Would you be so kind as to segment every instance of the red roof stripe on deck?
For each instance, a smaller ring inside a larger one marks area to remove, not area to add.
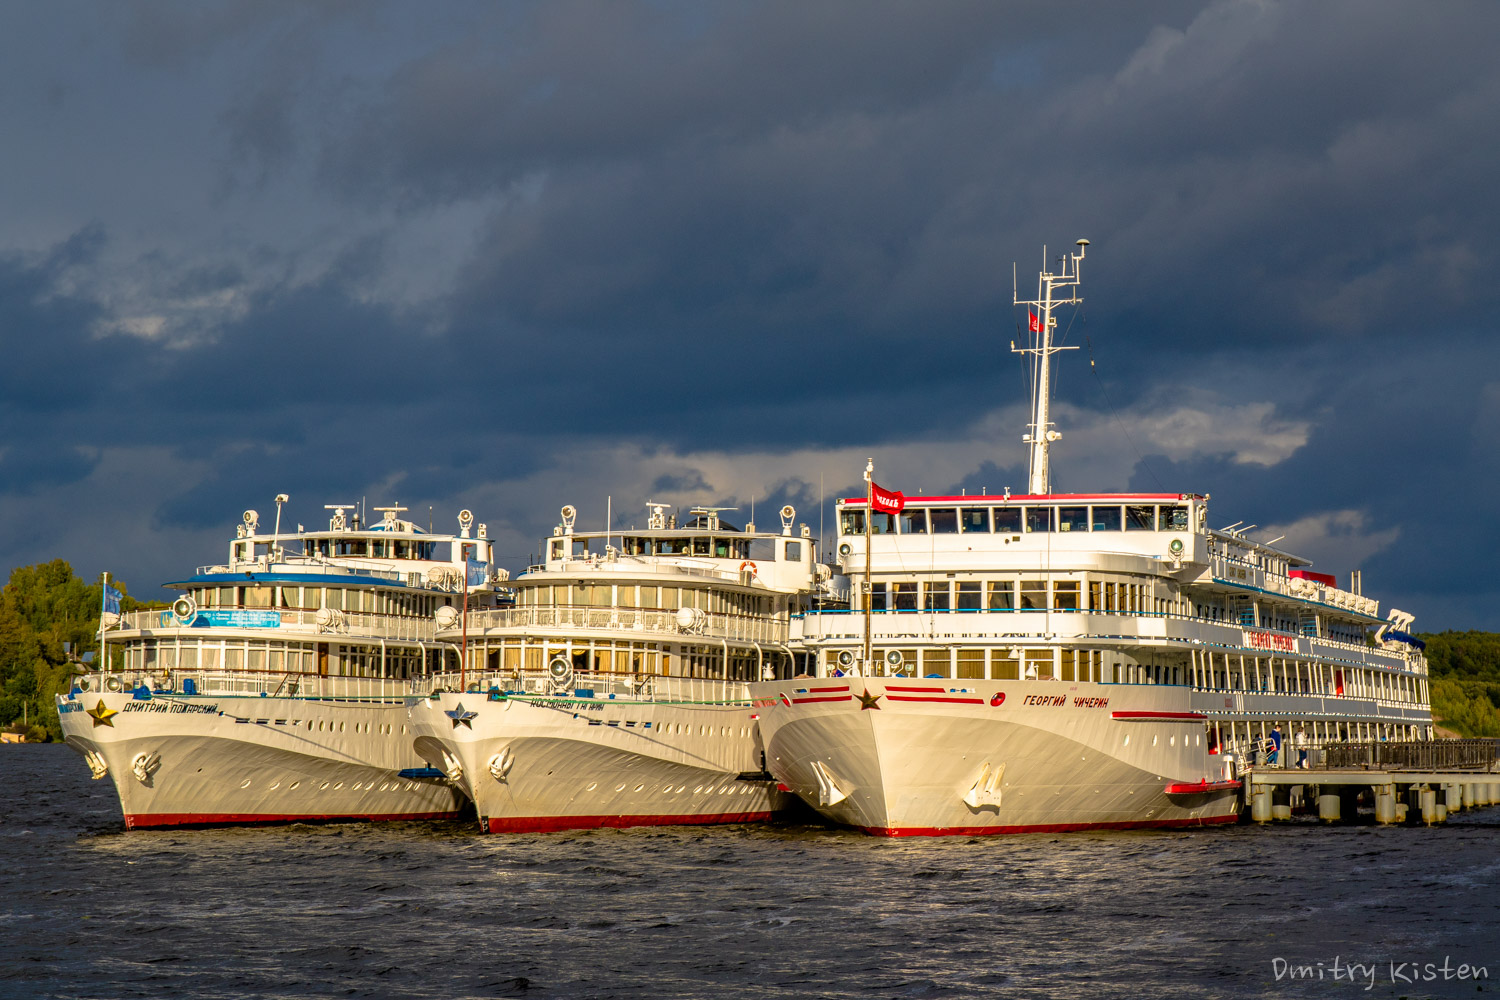
[[[905,496],[906,505],[934,503],[950,503],[974,506],[1001,504],[1010,505],[1021,503],[1064,502],[1082,502],[1094,500],[1126,502],[1137,501],[1168,502],[1184,502],[1184,498],[1191,499],[1199,497],[1194,494],[1065,494],[1031,495],[1012,494],[1009,498],[998,494],[984,495],[946,496]],[[867,498],[861,497],[845,498],[840,502],[846,506],[864,506]]]

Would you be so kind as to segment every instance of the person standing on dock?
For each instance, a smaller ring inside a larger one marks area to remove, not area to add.
[[[1271,751],[1269,755],[1267,763],[1271,766],[1279,766],[1281,759],[1279,755],[1282,746],[1283,738],[1279,728],[1279,724],[1275,724],[1269,737],[1271,744]]]
[[[1300,769],[1307,769],[1308,745],[1308,739],[1305,726],[1298,728],[1294,738],[1294,744],[1298,753],[1297,767]]]

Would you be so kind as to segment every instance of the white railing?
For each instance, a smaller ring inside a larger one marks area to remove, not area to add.
[[[241,608],[232,609],[209,608],[200,610],[198,614],[220,612],[227,614],[244,613],[254,617],[264,616],[265,624],[234,624],[231,618],[226,624],[209,626],[182,622],[169,610],[135,611],[121,616],[120,629],[158,632],[165,630],[194,630],[206,627],[240,629],[250,632],[263,632],[273,629],[289,629],[318,635],[343,636],[401,641],[435,641],[436,628],[433,619],[426,617],[340,611],[326,623],[319,623],[319,610],[301,610]]]
[[[91,674],[75,679],[75,686],[86,692],[137,690],[143,686],[152,692],[153,697],[170,695],[192,697],[235,696],[240,697],[291,697],[307,699],[389,700],[420,695],[430,690],[430,681],[425,679],[328,676],[290,672],[237,671],[184,669],[170,672],[129,671]]]
[[[552,629],[557,628],[660,633],[674,638],[690,640],[697,636],[705,639],[778,644],[787,642],[790,623],[780,618],[704,613],[687,629],[679,625],[676,611],[637,609],[549,605],[545,606],[485,610],[468,614],[468,626],[470,637],[490,631],[522,629]],[[449,638],[457,632],[452,628],[444,630]]]
[[[749,704],[750,698],[747,681],[586,671],[575,672],[562,684],[544,672],[528,671],[515,672],[471,672],[461,675],[452,671],[420,681],[428,691],[466,691],[483,695],[495,690],[505,695],[553,699],[602,699],[700,704]]]

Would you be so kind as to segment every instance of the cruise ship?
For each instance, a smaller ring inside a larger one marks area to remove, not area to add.
[[[439,622],[463,621],[466,606],[491,607],[505,571],[493,570],[486,527],[461,511],[458,535],[434,534],[399,516],[405,507],[374,508],[381,520],[362,526],[358,505],[332,504],[328,529],[280,534],[281,493],[277,498],[277,529],[263,535],[256,510],[245,510],[223,564],[200,567],[190,578],[165,585],[181,592],[168,609],[103,614],[101,669],[78,679],[57,704],[66,743],[81,754],[96,778],[109,777],[117,790],[127,828],[325,820],[452,819],[464,805],[461,795],[412,751],[405,709],[411,694],[429,689],[427,678],[457,664],[461,643],[437,638]]]
[[[1426,663],[1407,616],[1364,595],[1357,571],[1346,586],[1244,527],[1211,528],[1207,495],[1195,493],[1051,493],[1048,448],[1060,437],[1048,414],[1056,307],[1075,303],[1085,240],[1057,272],[1040,274],[1037,299],[1026,301],[1033,337],[1023,351],[1033,363],[1028,493],[913,497],[879,487],[867,465],[866,495],[838,501],[838,567],[857,583],[851,609],[811,609],[796,619],[797,645],[810,656],[809,675],[757,686],[768,770],[827,819],[881,836],[966,835],[1107,828],[1194,826],[1235,821],[1239,812],[1239,771],[1281,746],[1274,763],[1296,767],[1307,750],[1349,740],[1432,738]]]
[[[592,532],[575,530],[576,509],[567,505],[552,537],[544,540],[544,559],[513,580],[516,606],[471,614],[465,669],[441,691],[414,701],[409,714],[416,751],[473,799],[482,831],[495,832],[738,822],[766,819],[796,801],[768,775],[751,684],[805,672],[809,661],[789,644],[792,619],[835,598],[840,584],[817,559],[816,542],[806,525],[794,532],[795,509],[781,508],[781,532],[758,532],[752,522],[741,529],[720,517],[725,508],[695,508],[680,524],[663,504],[651,504],[645,529]]]

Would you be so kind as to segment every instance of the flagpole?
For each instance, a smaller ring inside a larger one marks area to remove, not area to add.
[[[461,691],[466,689],[467,641],[467,611],[469,587],[468,577],[469,571],[467,553],[465,553],[463,574],[464,580],[462,622],[462,634],[461,653],[460,686]]]
[[[108,661],[106,653],[106,634],[104,616],[108,598],[108,572],[104,571],[102,576],[100,630],[100,667],[101,675],[108,671]]]
[[[865,676],[872,676],[872,620],[871,613],[872,591],[872,562],[871,545],[873,512],[873,457],[866,462],[865,478],[867,485],[867,501],[864,522],[866,547],[864,591],[863,601],[864,607],[864,636],[863,663]]]

